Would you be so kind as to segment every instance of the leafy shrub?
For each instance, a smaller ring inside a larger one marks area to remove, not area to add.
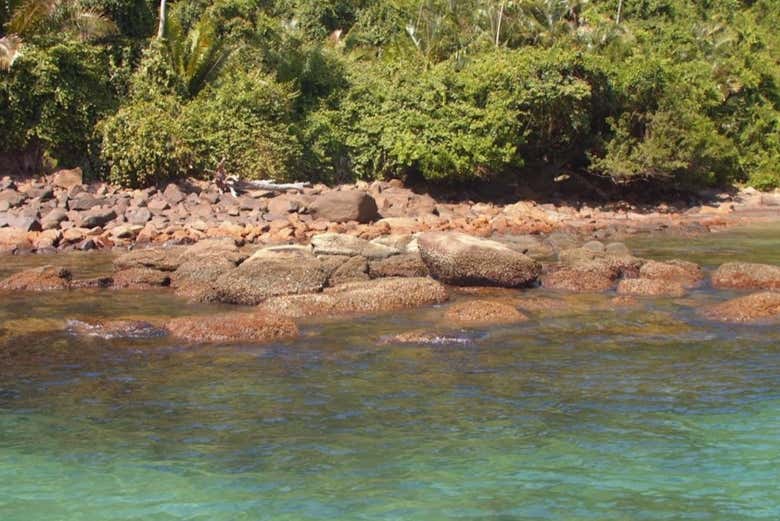
[[[710,80],[708,64],[692,62],[683,66],[662,60],[639,56],[615,70],[612,83],[618,99],[618,113],[608,120],[612,132],[605,137],[606,144],[603,155],[594,155],[591,169],[608,174],[620,182],[642,179],[654,179],[668,182],[681,188],[712,185],[732,179],[739,174],[738,155],[734,142],[722,132],[711,115],[720,102],[720,94],[715,83]]]
[[[115,109],[116,103],[109,76],[109,62],[107,54],[101,48],[78,42],[65,41],[45,49],[29,43],[25,44],[24,50],[8,72],[0,74],[0,120],[4,133],[0,149],[9,152],[27,149],[32,146],[42,148],[52,159],[66,166],[90,163],[97,145],[93,130],[95,123]]]
[[[346,166],[358,177],[363,179],[418,173],[430,181],[468,181],[536,162],[553,153],[566,157],[590,130],[590,84],[579,75],[577,55],[555,51],[530,50],[522,52],[493,52],[478,57],[461,69],[448,61],[429,69],[409,69],[402,66],[360,66],[352,72],[350,89],[338,107],[325,109],[310,119],[307,136],[313,154],[327,165],[325,171],[342,178]]]
[[[228,172],[246,178],[288,179],[294,177],[301,152],[298,140],[292,131],[290,123],[292,103],[295,97],[289,86],[275,82],[271,77],[257,73],[236,72],[224,78],[218,85],[209,87],[186,106],[184,117],[185,138],[197,156],[202,171],[214,170],[221,162]]]
[[[181,116],[182,108],[179,102],[173,97],[167,96],[150,101],[146,100],[138,100],[125,106],[100,125],[102,137],[102,156],[112,182],[125,186],[134,187],[146,186],[191,173],[193,169],[193,152],[183,137],[185,134]]]

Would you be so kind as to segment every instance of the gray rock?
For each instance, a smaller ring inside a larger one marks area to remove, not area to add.
[[[71,198],[68,202],[69,209],[79,211],[85,211],[104,204],[106,200],[95,196],[86,192],[82,192]]]
[[[173,206],[178,204],[185,200],[186,196],[178,186],[174,183],[170,183],[163,192],[163,196],[168,203]]]
[[[117,217],[116,213],[113,209],[101,208],[94,208],[81,215],[80,226],[86,228],[102,227]]]
[[[132,209],[126,212],[125,216],[127,220],[130,224],[143,226],[152,219],[152,215],[149,209],[144,207],[140,208]]]
[[[0,203],[6,203],[9,208],[14,208],[19,206],[24,203],[28,199],[27,195],[14,190],[8,189],[6,190],[0,191]]]
[[[42,227],[44,230],[55,229],[59,228],[61,222],[68,220],[68,214],[66,210],[62,208],[55,208],[48,213],[44,216],[41,222]]]

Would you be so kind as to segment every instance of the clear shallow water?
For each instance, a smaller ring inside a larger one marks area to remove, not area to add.
[[[5,332],[0,338],[0,518],[4,521],[77,520],[690,520],[780,519],[780,332],[777,327],[729,327],[702,321],[693,310],[701,303],[724,298],[705,288],[682,300],[645,301],[640,307],[613,309],[605,297],[575,297],[572,312],[545,317],[534,316],[528,324],[469,332],[470,343],[436,346],[379,344],[381,336],[436,324],[438,310],[310,326],[296,342],[267,346],[218,346],[193,348],[159,340],[74,339],[58,331],[64,319],[84,315],[133,316],[212,312],[212,307],[188,307],[170,295],[94,292],[78,298],[16,296],[0,300],[0,319]],[[721,260],[769,260],[778,252],[770,231],[661,242],[657,248],[638,239],[632,246],[647,256]],[[722,244],[740,253],[732,256]]]

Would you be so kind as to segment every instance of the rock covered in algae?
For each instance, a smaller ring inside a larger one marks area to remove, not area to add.
[[[703,315],[708,318],[722,322],[743,323],[766,321],[780,319],[780,292],[762,292],[734,299],[708,307],[703,310]]]
[[[295,318],[374,314],[442,303],[448,299],[447,291],[441,284],[429,278],[385,278],[362,282],[353,282],[326,289],[323,293],[283,296],[269,299],[258,307],[261,311]]]

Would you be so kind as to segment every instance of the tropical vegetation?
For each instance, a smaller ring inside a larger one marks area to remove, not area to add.
[[[0,156],[24,169],[46,166],[82,166],[90,174],[129,186],[144,186],[185,175],[208,176],[219,168],[246,178],[299,179],[333,182],[401,177],[427,183],[468,183],[510,178],[519,183],[541,176],[552,179],[567,173],[606,179],[623,186],[643,182],[680,190],[738,182],[764,189],[780,186],[780,1],[773,0],[235,0],[0,0]]]

